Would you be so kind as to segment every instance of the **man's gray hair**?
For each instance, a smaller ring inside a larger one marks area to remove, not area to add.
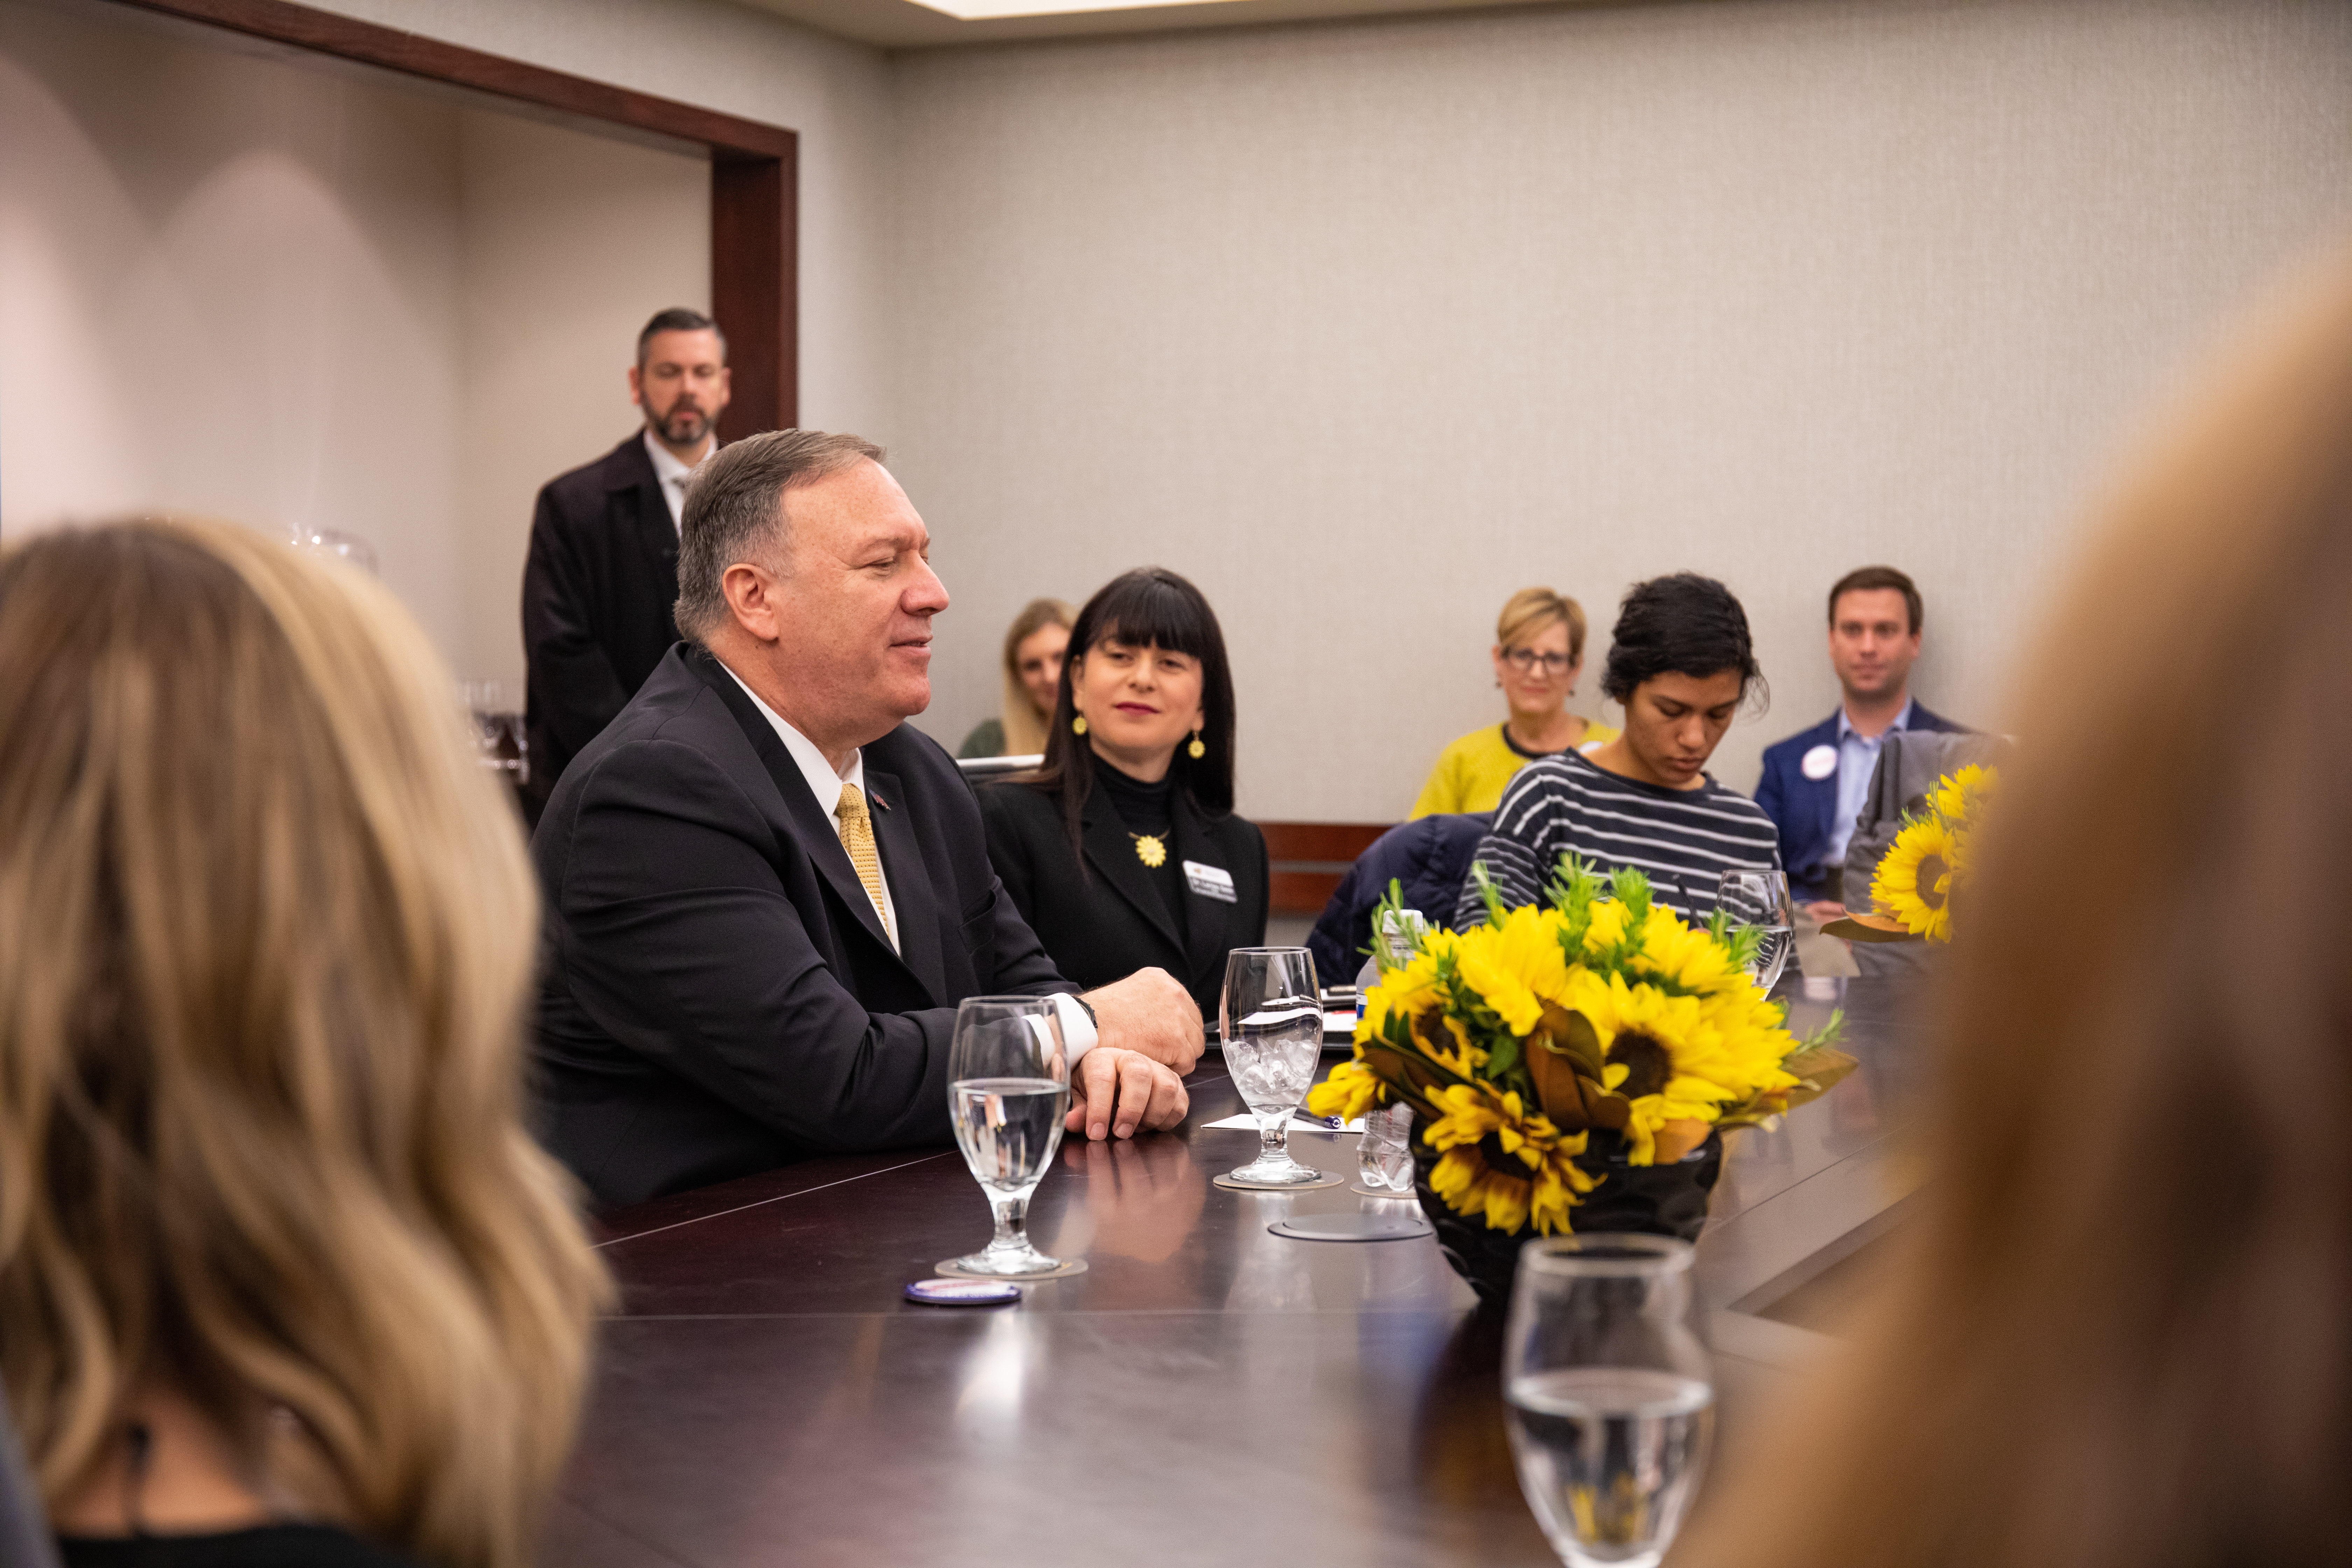
[[[700,644],[725,624],[730,613],[722,587],[725,572],[737,563],[752,563],[782,575],[789,552],[782,497],[790,489],[814,484],[866,460],[882,461],[884,448],[856,436],[792,428],[747,437],[719,449],[694,472],[682,510],[678,564],[679,595],[673,612],[681,635]]]

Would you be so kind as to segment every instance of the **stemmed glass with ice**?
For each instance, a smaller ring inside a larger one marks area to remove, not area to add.
[[[1230,1180],[1252,1186],[1297,1186],[1321,1182],[1320,1173],[1292,1159],[1286,1147],[1289,1122],[1317,1075],[1324,1023],[1314,962],[1307,948],[1236,948],[1229,955],[1218,1018],[1227,1068],[1260,1128],[1262,1148],[1256,1160],[1230,1173]]]

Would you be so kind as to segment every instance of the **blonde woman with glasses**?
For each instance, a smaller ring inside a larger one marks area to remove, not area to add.
[[[405,615],[372,582],[229,526],[142,522],[47,534],[0,558],[0,1370],[68,1563],[431,1564],[521,1568],[575,1425],[594,1314],[608,1290],[561,1173],[520,1124],[520,1042],[538,907],[516,822],[470,754],[450,680]]]
[[[1497,687],[1505,692],[1509,712],[1507,720],[1460,737],[1443,749],[1409,816],[1415,819],[1433,815],[1487,812],[1496,809],[1509,781],[1528,761],[1573,750],[1591,750],[1617,737],[1619,730],[1567,711],[1566,700],[1574,694],[1582,666],[1588,620],[1579,603],[1545,587],[1529,587],[1512,595],[1502,611],[1491,656]]]

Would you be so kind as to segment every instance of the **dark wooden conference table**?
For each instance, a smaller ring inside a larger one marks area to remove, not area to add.
[[[949,1310],[907,1302],[902,1288],[987,1239],[987,1203],[953,1148],[819,1160],[636,1206],[608,1218],[604,1248],[624,1296],[604,1330],[592,1408],[550,1524],[541,1561],[563,1565],[941,1564],[1278,1562],[1539,1565],[1555,1563],[1517,1491],[1502,1425],[1497,1321],[1449,1270],[1432,1238],[1351,1245],[1283,1239],[1266,1226],[1288,1215],[1382,1206],[1341,1186],[1296,1194],[1234,1192],[1209,1181],[1251,1157],[1256,1133],[1204,1127],[1244,1108],[1213,1052],[1189,1079],[1192,1112],[1181,1130],[1123,1143],[1066,1142],[1032,1204],[1031,1233],[1054,1256],[1086,1258],[1087,1273],[1030,1286],[1014,1306]],[[1734,1133],[1696,1264],[1697,1323],[1716,1352],[1722,1416],[1733,1431],[1821,1347],[1848,1278],[1898,1216],[1906,1182],[1895,1132],[1913,1055],[1899,1013],[1864,981],[1840,982],[1864,1070],[1777,1128]],[[1353,1174],[1355,1138],[1302,1133],[1291,1147],[1305,1163]],[[1792,1023],[1811,1027],[1833,999],[1799,999]]]

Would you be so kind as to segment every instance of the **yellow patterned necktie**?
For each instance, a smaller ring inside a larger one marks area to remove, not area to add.
[[[857,786],[845,782],[835,810],[842,843],[886,930],[889,929],[883,883],[868,807]]]

